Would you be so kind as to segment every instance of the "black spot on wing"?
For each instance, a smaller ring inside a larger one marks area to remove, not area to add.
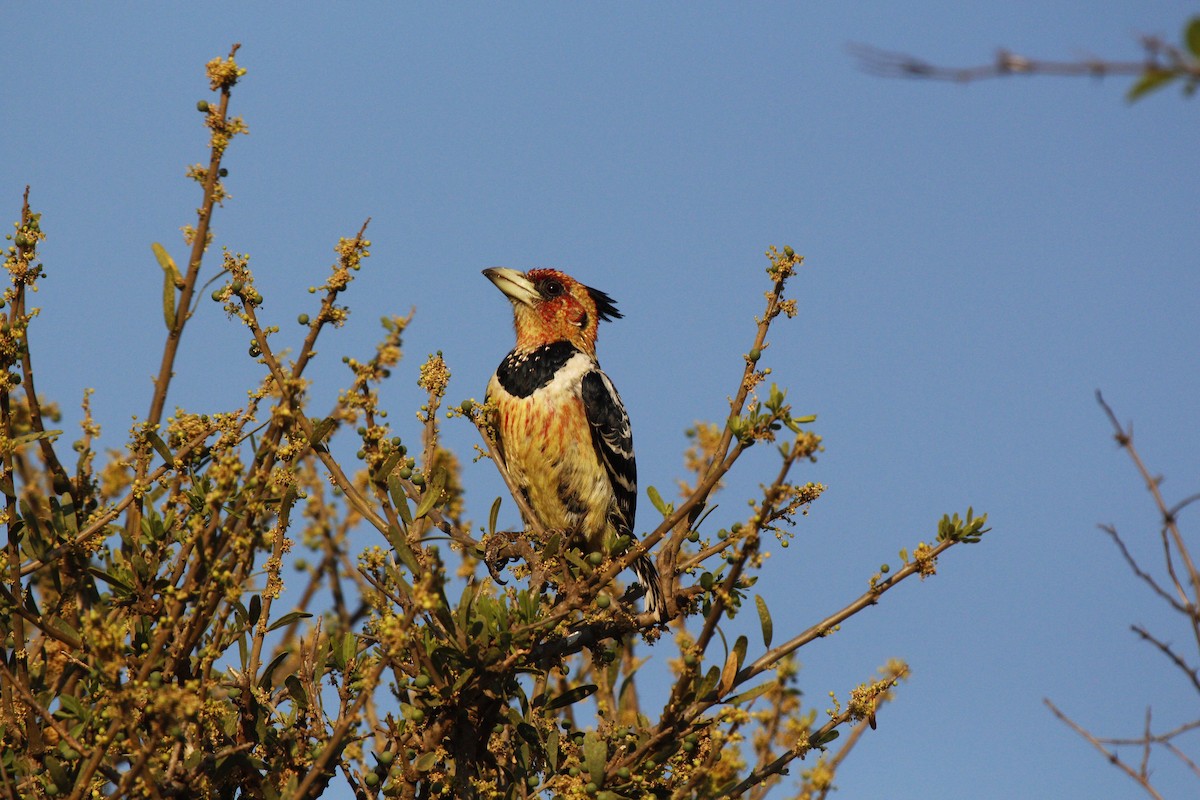
[[[596,370],[588,373],[582,379],[582,395],[585,412],[592,435],[592,442],[599,460],[607,474],[616,499],[616,506],[613,521],[619,535],[632,533],[636,507],[636,467],[629,421],[625,408],[611,383],[604,374]]]
[[[554,376],[579,350],[568,341],[559,341],[539,347],[531,351],[523,353],[516,351],[510,352],[502,361],[496,371],[496,376],[501,386],[510,394],[518,398],[526,398],[551,381]]]

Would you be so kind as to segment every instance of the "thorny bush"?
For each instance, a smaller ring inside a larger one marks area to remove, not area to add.
[[[772,324],[798,311],[784,291],[803,261],[791,248],[768,250],[767,295],[724,423],[695,426],[678,503],[647,490],[663,520],[636,545],[619,540],[606,555],[584,557],[560,532],[496,531],[498,498],[486,528],[465,521],[459,461],[440,445],[440,424],[474,424],[481,433],[480,453],[505,475],[489,429],[489,408],[468,401],[442,411],[450,373],[439,355],[423,364],[417,381],[427,393],[419,441],[402,442],[388,423],[379,388],[399,361],[407,317],[387,318],[383,339],[366,360],[346,359],[352,377],[326,414],[310,410],[306,373],[318,337],[341,325],[350,311],[339,302],[370,252],[364,230],[340,242],[316,312],[298,317],[306,336],[292,359],[275,347],[247,256],[225,252],[211,297],[253,334],[250,355],[264,370],[244,407],[223,413],[163,415],[180,339],[208,286],[199,282],[215,209],[226,197],[221,160],[246,123],[228,114],[232,90],[245,72],[235,61],[236,48],[207,66],[214,98],[198,104],[212,141],[208,163],[187,170],[204,191],[196,223],[183,229],[190,252],[183,270],[161,244],[153,248],[163,272],[164,349],[148,413],[134,425],[126,451],[101,458],[93,448],[100,431],[84,394],[82,432],[69,455],[60,445],[56,406],[36,396],[29,332],[38,312],[27,303],[44,271],[37,252],[46,235],[27,193],[4,263],[10,279],[0,304],[0,487],[6,543],[0,561],[0,797],[306,798],[319,796],[340,773],[357,797],[485,797],[708,798],[764,795],[796,760],[811,756],[795,790],[804,798],[827,794],[838,766],[907,671],[892,661],[823,713],[801,704],[794,654],[913,575],[928,576],[945,550],[984,533],[985,517],[945,517],[932,541],[871,577],[863,595],[779,644],[766,603],[751,592],[767,541],[787,545],[797,522],[824,487],[792,476],[815,460],[822,442],[761,366]],[[772,445],[779,455],[746,517],[716,531],[708,521],[714,495],[746,449]],[[661,626],[611,589],[615,576],[651,547],[664,583],[670,621]],[[639,699],[635,679],[650,644],[671,688],[655,709]],[[759,618],[763,641],[727,641],[719,623],[748,609]],[[348,473],[329,449],[334,436],[355,437],[362,468]],[[349,534],[366,530],[376,544],[352,553]],[[282,601],[285,563],[303,576]]]

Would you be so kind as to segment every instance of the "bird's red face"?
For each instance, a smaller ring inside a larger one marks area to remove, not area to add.
[[[558,270],[550,269],[533,269],[526,273],[504,268],[492,268],[483,272],[513,303],[518,349],[526,350],[558,341],[570,341],[584,351],[594,355],[599,321],[621,317],[609,295],[584,285]]]

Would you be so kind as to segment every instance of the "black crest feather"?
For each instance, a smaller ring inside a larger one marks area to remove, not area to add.
[[[597,306],[597,311],[600,319],[607,321],[624,317],[618,310],[613,299],[607,293],[591,287],[585,287],[587,291]]]

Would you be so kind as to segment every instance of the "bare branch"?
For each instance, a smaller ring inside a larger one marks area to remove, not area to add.
[[[1183,672],[1187,675],[1195,689],[1200,693],[1200,671],[1188,665],[1183,657],[1174,652],[1170,645],[1156,638],[1140,625],[1134,625],[1130,628],[1145,641],[1149,642],[1162,652]]]
[[[1141,569],[1114,527],[1110,525],[1100,525],[1099,527],[1109,535],[1121,552],[1123,557],[1135,575],[1149,585],[1156,594],[1176,610],[1182,613],[1187,613],[1187,608],[1168,592],[1160,586],[1153,576]]]
[[[1162,796],[1150,784],[1148,775],[1144,772],[1139,772],[1123,761],[1116,752],[1106,748],[1102,742],[1081,726],[1071,719],[1048,699],[1043,699],[1044,703],[1057,718],[1090,743],[1106,757],[1108,761],[1126,774],[1141,786],[1147,794],[1158,800],[1162,800]]]
[[[1200,63],[1185,57],[1179,49],[1156,37],[1143,37],[1141,43],[1144,53],[1144,59],[1131,61],[1116,61],[1097,58],[1084,58],[1066,61],[1029,58],[1001,48],[991,62],[967,67],[950,67],[934,64],[912,55],[884,50],[870,45],[852,44],[847,49],[858,59],[860,69],[877,76],[927,79],[966,83],[1018,75],[1035,75],[1102,78],[1108,76],[1141,76],[1158,73],[1180,75],[1195,80],[1200,79]]]

